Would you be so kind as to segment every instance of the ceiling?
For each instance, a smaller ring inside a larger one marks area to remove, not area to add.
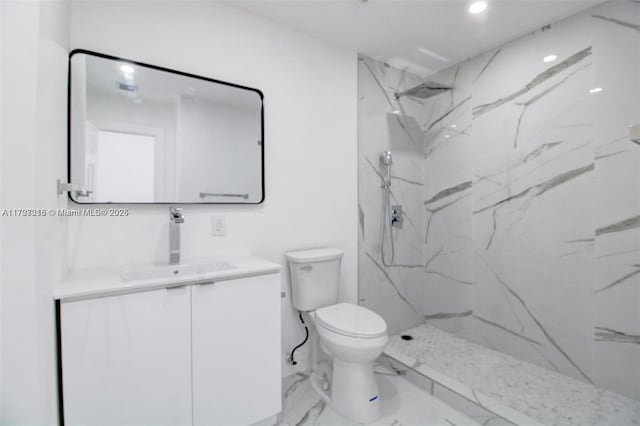
[[[87,88],[91,92],[123,97],[137,103],[143,101],[152,101],[164,103],[175,104],[180,97],[203,100],[208,102],[259,111],[261,104],[261,99],[256,91],[239,88],[225,84],[216,83],[209,80],[190,77],[139,65],[123,60],[115,60],[81,53],[77,53],[72,56],[74,66],[81,67],[86,63],[86,80]],[[134,72],[130,74],[123,73],[121,69],[122,64],[132,66]],[[135,90],[124,90],[118,86],[122,84],[135,86]]]
[[[468,12],[469,0],[263,0],[228,1],[233,6],[327,41],[335,45],[356,51],[402,69],[406,69],[424,76],[501,45],[511,40],[603,2],[591,0],[488,0],[488,8],[480,14],[473,15]]]

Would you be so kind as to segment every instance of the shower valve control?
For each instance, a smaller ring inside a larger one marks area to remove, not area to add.
[[[395,227],[399,229],[402,229],[404,217],[403,219],[403,209],[401,205],[393,205],[391,209],[391,226]]]

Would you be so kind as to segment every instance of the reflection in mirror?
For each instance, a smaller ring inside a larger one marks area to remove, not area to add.
[[[81,203],[260,203],[263,198],[263,114],[262,94],[257,90],[189,75],[84,51],[74,51],[70,58],[70,180],[90,191],[88,196],[71,195],[75,201]]]

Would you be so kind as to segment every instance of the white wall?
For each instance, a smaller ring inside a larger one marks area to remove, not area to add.
[[[0,383],[3,383],[3,365],[2,361],[3,357],[3,349],[2,328],[3,324],[2,311],[3,302],[2,291],[3,276],[2,275],[2,245],[0,242]],[[3,40],[5,40],[3,29],[5,27],[4,22],[4,9],[0,4],[0,99],[3,99],[3,91],[4,81],[2,77],[4,73],[3,65],[5,62],[2,52],[4,48]],[[2,113],[4,104],[0,100],[0,163],[2,165],[2,154],[3,138],[4,136],[2,131],[4,122],[4,117]],[[1,386],[0,389],[0,419],[3,419],[4,407]],[[4,204],[1,195],[0,198],[0,209],[2,209]],[[2,241],[2,226],[0,226],[0,241]],[[0,188],[2,188],[2,175],[0,172]]]
[[[248,252],[285,265],[284,253],[289,250],[317,246],[335,246],[345,250],[342,272],[342,299],[355,302],[357,290],[357,173],[356,169],[357,97],[357,58],[355,52],[345,51],[251,15],[218,3],[192,2],[128,2],[126,8],[119,2],[77,2],[71,5],[71,44],[73,48],[83,48],[258,88],[265,93],[265,152],[266,202],[257,206],[184,206],[185,223],[182,227],[184,258],[198,257],[227,252]],[[70,220],[68,268],[77,268],[151,261],[168,262],[168,206],[131,206],[131,216],[124,218],[74,218]],[[283,302],[283,350],[287,351],[304,337],[286,298]],[[227,218],[227,237],[211,237],[211,214],[225,214]],[[285,268],[284,289],[288,292],[288,274]]]
[[[2,208],[56,208],[60,205],[55,190],[55,179],[64,176],[66,117],[64,105],[66,101],[66,62],[68,38],[68,5],[59,1],[35,2],[2,2],[2,44],[1,48],[2,76],[1,180],[0,197]],[[63,222],[56,218],[3,217],[0,222],[2,236],[1,283],[1,337],[2,341],[1,424],[55,424],[57,420],[54,306],[51,290],[60,277],[64,241]]]
[[[2,368],[3,372],[2,391],[3,419],[27,418],[30,407],[30,392],[37,389],[38,370],[32,367],[37,365],[37,335],[35,273],[33,266],[20,273],[21,265],[32,266],[35,254],[34,220],[26,218],[2,218],[2,229]],[[33,171],[33,160],[35,132],[33,121],[35,116],[36,78],[36,58],[25,52],[37,49],[38,4],[20,5],[9,3],[3,5],[3,28],[2,111],[3,117],[2,138],[2,165],[1,169],[3,185],[1,195],[3,208],[28,208],[34,206],[34,175],[25,173],[21,181],[22,191],[18,188],[9,188],[7,183],[22,174],[21,169]],[[21,44],[8,42],[16,33],[20,36]],[[12,79],[23,84],[9,85]],[[11,326],[17,319],[21,327]]]

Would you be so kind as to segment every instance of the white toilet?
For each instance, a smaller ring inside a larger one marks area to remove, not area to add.
[[[370,423],[379,419],[382,415],[381,405],[373,370],[373,362],[382,352],[388,341],[387,328],[385,320],[374,312],[361,306],[348,303],[338,303],[338,296],[341,260],[343,251],[333,248],[320,248],[287,253],[291,278],[293,307],[299,311],[308,312],[317,330],[320,346],[332,359],[332,377],[329,394],[317,384],[318,376],[316,371],[312,372],[312,385],[334,409],[350,420],[361,423]]]

